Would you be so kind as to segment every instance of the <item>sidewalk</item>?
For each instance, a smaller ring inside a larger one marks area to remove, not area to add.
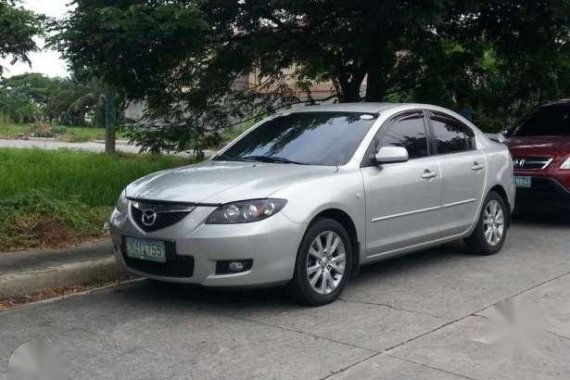
[[[20,296],[31,293],[49,289],[75,285],[83,285],[92,283],[109,281],[123,278],[127,276],[116,263],[112,253],[112,244],[110,240],[105,239],[62,250],[36,250],[0,253],[0,299]]]

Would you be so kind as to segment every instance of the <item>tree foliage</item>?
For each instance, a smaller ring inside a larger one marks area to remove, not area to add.
[[[186,149],[189,141],[203,138],[245,115],[269,111],[281,105],[299,101],[287,86],[291,78],[308,91],[312,82],[332,81],[339,101],[420,101],[450,106],[459,92],[469,95],[482,128],[496,129],[543,99],[561,97],[569,92],[569,50],[570,0],[495,0],[487,1],[465,0],[241,0],[171,0],[76,0],[77,6],[70,16],[56,27],[58,34],[53,41],[77,69],[88,70],[129,98],[148,102],[151,127],[135,132],[149,149]],[[258,87],[245,89],[236,86],[236,79],[255,72]]]
[[[0,0],[0,58],[4,59],[8,58],[15,62],[19,60],[30,63],[28,53],[38,49],[33,37],[42,33],[43,29],[41,17],[28,10],[24,10],[20,5],[19,0]],[[0,64],[0,75],[2,74],[3,68]]]
[[[53,122],[65,125],[83,125],[86,121],[86,116],[90,117],[94,126],[104,127],[104,97],[107,89],[100,80],[95,79],[80,81],[75,78],[51,78],[39,73],[28,73],[0,80],[0,114],[4,114],[12,121],[18,123],[30,123],[40,120]]]

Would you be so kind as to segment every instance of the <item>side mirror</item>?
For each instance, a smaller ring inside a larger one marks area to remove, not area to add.
[[[487,133],[486,136],[490,139],[496,142],[501,143],[505,143],[506,139],[504,134],[502,133],[491,134]]]
[[[380,150],[375,154],[375,158],[378,164],[383,164],[394,163],[405,162],[409,160],[409,155],[407,149],[403,147],[395,146],[385,146],[380,148]]]

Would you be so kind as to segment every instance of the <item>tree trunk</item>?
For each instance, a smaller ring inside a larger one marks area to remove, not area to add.
[[[116,95],[113,93],[109,93],[105,95],[105,153],[115,153],[116,151],[115,131],[116,117],[117,114],[116,109]]]
[[[354,81],[348,81],[340,83],[341,92],[342,92],[339,96],[339,100],[341,103],[348,102],[360,102],[360,89],[362,82],[362,80],[358,82]]]
[[[386,86],[383,75],[378,71],[368,72],[367,80],[366,99],[367,102],[380,102],[384,101],[384,97],[387,91]]]

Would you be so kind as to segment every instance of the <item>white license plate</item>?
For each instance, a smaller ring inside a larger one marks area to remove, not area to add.
[[[166,254],[165,243],[161,241],[146,240],[129,237],[126,237],[126,256],[131,258],[150,261],[164,263],[166,262]]]
[[[527,176],[515,176],[514,179],[515,183],[518,188],[531,188],[531,177]]]

